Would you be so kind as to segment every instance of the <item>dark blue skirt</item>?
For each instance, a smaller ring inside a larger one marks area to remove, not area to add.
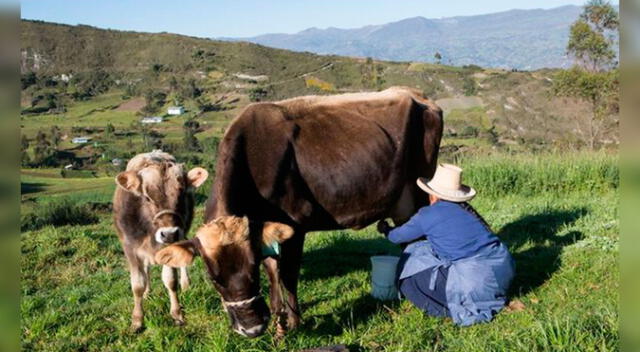
[[[399,286],[400,291],[408,300],[428,314],[437,317],[449,317],[450,315],[447,304],[446,293],[446,285],[449,267],[440,267],[435,272],[437,276],[434,289],[430,289],[429,285],[431,281],[431,276],[434,272],[433,267],[417,273],[400,281]]]

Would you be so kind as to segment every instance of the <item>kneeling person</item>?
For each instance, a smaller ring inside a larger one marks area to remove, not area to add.
[[[449,164],[440,164],[430,182],[423,178],[417,180],[418,186],[428,194],[430,205],[422,208],[406,223],[394,229],[384,221],[378,222],[378,229],[392,242],[398,244],[408,244],[404,250],[398,267],[399,277],[398,287],[405,297],[429,315],[452,318],[455,323],[463,326],[490,321],[496,313],[502,309],[506,302],[506,292],[515,272],[515,264],[506,247],[491,230],[486,222],[467,202],[477,194],[474,189],[461,184],[462,168]]]

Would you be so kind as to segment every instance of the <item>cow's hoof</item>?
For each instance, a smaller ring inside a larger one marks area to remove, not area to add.
[[[286,326],[280,325],[282,324],[277,324],[276,327],[276,331],[275,338],[276,340],[280,340],[284,338],[287,332]]]
[[[295,314],[290,314],[287,318],[287,329],[289,330],[293,330],[297,328],[300,324],[301,321],[299,315]]]
[[[181,326],[185,324],[185,320],[183,315],[181,311],[175,311],[177,312],[172,312],[171,315],[174,321],[175,326]]]
[[[143,330],[144,332],[144,325],[141,323],[143,322],[133,322],[130,327],[130,331],[133,333],[137,334],[142,332]]]

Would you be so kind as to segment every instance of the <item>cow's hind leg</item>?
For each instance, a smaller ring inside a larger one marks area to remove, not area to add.
[[[298,303],[297,292],[297,288],[301,264],[305,233],[296,233],[289,239],[282,244],[282,254],[279,263],[280,270],[279,271],[282,284],[287,295],[285,301],[287,316],[287,330],[296,329],[300,325],[301,315]]]
[[[128,256],[130,273],[131,286],[133,295],[134,305],[132,315],[131,329],[135,332],[140,332],[143,328],[144,322],[143,299],[144,294],[149,284],[147,278],[146,272],[148,269],[146,263],[144,263],[136,257],[132,256]]]
[[[284,308],[282,297],[282,289],[278,269],[278,260],[269,256],[263,260],[264,267],[270,282],[270,309],[272,314],[276,317],[275,321],[277,330],[277,336],[283,336],[286,330],[286,325],[287,313]]]
[[[182,313],[182,309],[179,303],[177,292],[177,270],[168,266],[162,266],[162,280],[164,285],[167,289],[169,295],[170,301],[170,313],[176,325],[184,325],[184,318]]]

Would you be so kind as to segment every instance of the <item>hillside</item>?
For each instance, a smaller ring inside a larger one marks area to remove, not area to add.
[[[468,66],[459,67],[412,62],[392,62],[294,52],[248,43],[227,42],[168,34],[153,34],[107,30],[84,26],[72,26],[30,21],[21,21],[22,48],[21,65],[23,88],[21,126],[32,154],[38,131],[47,133],[54,124],[60,129],[61,140],[57,158],[62,151],[68,160],[81,160],[83,165],[89,165],[107,157],[126,157],[133,152],[159,146],[176,151],[183,145],[186,121],[197,121],[193,133],[202,146],[193,146],[193,151],[200,151],[218,143],[207,139],[219,137],[236,113],[251,101],[279,99],[308,94],[331,94],[356,91],[377,90],[396,85],[405,85],[421,89],[445,109],[445,144],[454,150],[493,148],[522,149],[574,148],[583,144],[581,119],[586,107],[568,100],[550,97],[549,91],[554,71],[517,72]],[[147,129],[138,122],[143,115],[165,115],[166,121]],[[166,115],[167,107],[175,104],[184,105],[188,114],[176,117]],[[95,138],[92,145],[72,145],[70,138],[83,135]],[[617,135],[613,131],[603,136],[601,144],[617,145]],[[616,118],[609,122],[615,126]]]
[[[387,60],[435,62],[434,55],[438,51],[442,56],[442,62],[458,66],[473,64],[485,67],[514,68],[527,70],[558,67],[568,67],[572,62],[566,57],[565,50],[571,23],[578,18],[582,8],[576,6],[564,6],[552,9],[514,10],[483,15],[434,19],[419,17],[408,18],[395,22],[352,29],[329,28],[325,29],[312,28],[293,34],[267,34],[249,38],[233,39],[252,42],[272,47],[300,51],[307,51],[322,54],[332,54],[366,57]]]

